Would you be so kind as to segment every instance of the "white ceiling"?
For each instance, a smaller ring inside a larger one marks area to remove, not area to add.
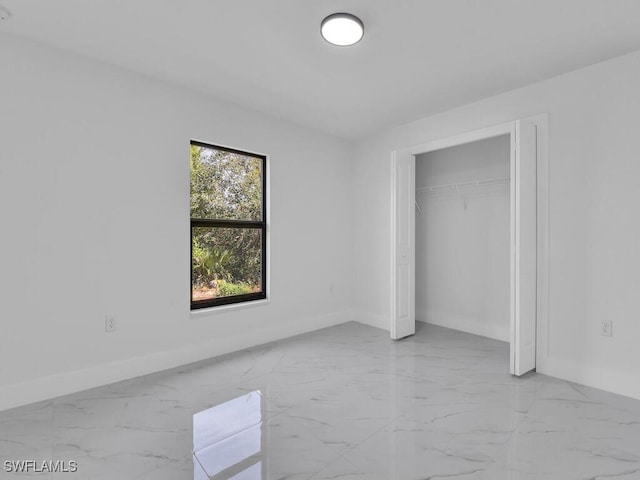
[[[0,31],[23,36],[188,87],[242,105],[342,137],[355,138],[629,52],[640,49],[640,0],[179,0],[0,0],[12,14],[11,20],[0,25]],[[320,21],[328,14],[343,10],[359,16],[365,24],[365,38],[354,47],[332,47],[319,36]]]

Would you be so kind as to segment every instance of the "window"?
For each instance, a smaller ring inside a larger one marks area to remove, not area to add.
[[[267,298],[266,296],[266,157],[254,154],[192,141],[190,155],[191,269],[191,308],[195,309]]]

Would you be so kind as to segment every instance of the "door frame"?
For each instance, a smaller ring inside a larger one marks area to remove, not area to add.
[[[519,354],[516,339],[516,317],[517,289],[516,266],[518,246],[516,226],[522,220],[516,199],[516,177],[515,173],[516,159],[520,154],[520,145],[517,136],[519,122],[532,122],[536,129],[536,168],[535,172],[536,194],[536,204],[535,219],[527,219],[536,223],[536,270],[535,299],[536,311],[535,318],[528,321],[535,321],[535,325],[528,325],[535,333],[535,367],[542,367],[548,355],[548,325],[549,275],[548,260],[549,212],[548,191],[549,187],[548,174],[549,170],[548,157],[548,115],[544,113],[538,115],[462,133],[395,150],[391,154],[391,244],[390,259],[391,307],[390,330],[392,339],[398,339],[403,337],[396,334],[397,306],[397,276],[396,267],[398,255],[397,236],[397,207],[398,183],[396,179],[396,164],[399,158],[413,156],[415,166],[415,156],[429,152],[508,134],[510,138],[510,297],[510,373],[516,374],[516,358]],[[411,219],[412,229],[415,230],[415,209],[412,205]],[[415,252],[410,256],[412,264],[412,271],[415,271]],[[411,184],[415,195],[415,168],[413,168],[414,177]],[[415,294],[412,300],[415,309]],[[415,280],[412,287],[415,291]]]

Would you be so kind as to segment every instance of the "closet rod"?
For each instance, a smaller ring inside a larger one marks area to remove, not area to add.
[[[416,191],[420,192],[425,191],[431,191],[445,189],[458,189],[459,187],[470,186],[486,186],[496,184],[506,184],[510,179],[510,177],[499,177],[501,178],[496,178],[481,180],[439,185],[419,187],[416,188]]]

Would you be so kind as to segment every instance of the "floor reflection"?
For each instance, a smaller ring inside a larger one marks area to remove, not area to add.
[[[260,480],[262,469],[262,396],[260,391],[254,391],[193,415],[193,446],[194,480]]]

